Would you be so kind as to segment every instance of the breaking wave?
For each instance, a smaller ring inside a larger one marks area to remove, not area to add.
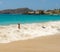
[[[20,29],[18,29],[18,25],[17,24],[3,25],[4,26],[0,25],[0,43],[9,43],[13,41],[24,40],[32,39],[38,37],[50,35],[53,35],[60,32],[60,21],[52,21],[48,22],[38,23],[24,24],[20,24]]]

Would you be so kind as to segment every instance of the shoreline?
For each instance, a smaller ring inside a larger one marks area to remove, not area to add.
[[[0,42],[0,52],[60,52],[60,34],[55,34],[55,35],[43,37],[38,37],[34,39],[26,40],[21,41],[23,40],[19,41],[21,40],[17,41],[16,41],[9,43],[6,44],[4,43],[1,44]]]
[[[9,43],[14,41],[23,40],[36,39],[34,38],[45,36],[53,35],[59,33],[60,33],[60,21],[52,21],[50,22],[39,23],[25,24],[21,24],[20,27],[21,25],[20,29],[18,29],[18,25],[16,24],[11,25],[3,26],[0,25],[0,30],[1,28],[0,33],[0,43]]]

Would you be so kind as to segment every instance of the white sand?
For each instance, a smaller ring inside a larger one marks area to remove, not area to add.
[[[15,24],[11,25],[2,26],[0,24],[0,43],[9,43],[13,41],[24,40],[32,39],[38,37],[42,36],[53,35],[57,33],[60,33],[60,21],[56,21],[52,22],[39,23],[25,24],[21,24],[21,29],[18,29],[18,25],[17,24],[13,25]]]

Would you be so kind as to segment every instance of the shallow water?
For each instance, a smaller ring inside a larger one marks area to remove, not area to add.
[[[60,20],[60,15],[27,15],[15,14],[0,14],[0,24],[11,24],[24,23],[34,23],[43,22],[52,21],[56,21]]]

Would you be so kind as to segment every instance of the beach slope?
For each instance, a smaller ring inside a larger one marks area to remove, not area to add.
[[[5,44],[6,43],[1,44],[0,42],[0,52],[60,52],[60,34],[55,34],[57,35],[53,35],[42,37],[40,37],[28,40],[22,40],[9,43],[7,43]]]

